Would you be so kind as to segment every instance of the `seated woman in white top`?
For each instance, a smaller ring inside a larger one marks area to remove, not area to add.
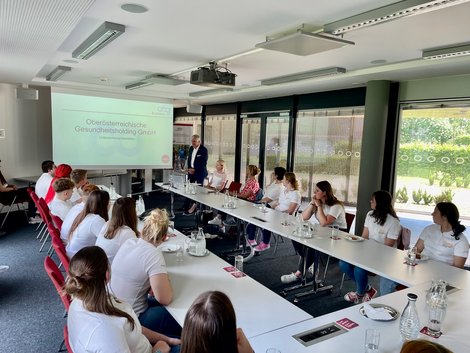
[[[83,187],[82,194],[82,202],[75,205],[70,209],[65,218],[62,225],[61,232],[61,239],[64,244],[67,244],[70,231],[72,225],[75,219],[78,215],[84,208],[84,206],[89,195],[94,191],[100,190],[99,187],[93,184],[88,184]]]
[[[235,312],[232,304],[227,295],[219,291],[207,291],[198,296],[189,309],[185,317],[182,338],[181,353],[252,353],[254,352],[241,328],[237,328]]]
[[[307,208],[303,210],[302,217],[304,220],[308,220],[314,224],[319,224],[322,226],[338,226],[339,229],[346,230],[347,226],[345,215],[345,211],[342,202],[337,199],[333,192],[331,185],[328,181],[321,181],[316,184],[312,198],[312,199]],[[281,281],[284,283],[290,283],[301,279],[305,267],[308,268],[312,265],[317,255],[315,250],[311,248],[305,249],[305,246],[293,240],[293,244],[296,251],[300,256],[297,271],[293,273],[281,276]]]
[[[169,305],[173,298],[173,290],[167,273],[165,260],[161,251],[158,247],[163,241],[167,234],[169,222],[166,210],[155,209],[144,219],[144,225],[140,238],[127,240],[119,249],[113,261],[112,268],[112,276],[110,284],[111,291],[119,298],[123,299],[131,305],[138,316],[140,323],[145,327],[174,337],[180,335],[182,329],[162,305]],[[150,289],[154,295],[149,296]]]
[[[84,208],[75,219],[70,229],[68,237],[68,242],[66,248],[67,256],[70,258],[83,247],[88,246],[95,245],[98,235],[108,218],[109,194],[103,190],[98,190],[91,193],[88,198]]]
[[[92,246],[80,249],[70,261],[69,274],[66,281],[65,290],[72,298],[72,302],[68,312],[67,321],[69,343],[74,353],[103,352],[130,352],[137,353],[170,352],[170,345],[178,345],[180,341],[152,331],[141,326],[131,306],[127,303],[119,300],[108,292],[107,287],[111,274],[106,254],[100,247]]]
[[[417,252],[424,255],[428,256],[434,260],[444,262],[459,268],[463,268],[469,253],[469,244],[464,232],[466,227],[460,224],[459,217],[459,212],[456,206],[450,202],[439,202],[436,206],[432,215],[434,224],[427,226],[422,232],[416,244]]]
[[[391,247],[396,247],[398,237],[401,231],[401,225],[392,204],[392,197],[388,191],[381,190],[373,193],[370,203],[372,210],[367,214],[362,234],[363,237]],[[356,291],[348,292],[344,297],[345,300],[356,304],[371,300],[377,294],[377,290],[369,285],[368,280],[368,271],[340,260],[339,265],[342,271],[347,274],[350,278],[356,282]],[[380,281],[380,294],[383,295],[393,292],[396,286],[395,282],[381,276]]]
[[[70,199],[72,195],[74,184],[72,180],[67,178],[60,178],[55,180],[53,184],[55,195],[54,199],[48,204],[51,214],[59,217],[63,221],[70,210],[72,206]]]
[[[134,199],[130,197],[121,197],[114,202],[111,219],[104,225],[100,232],[96,241],[96,245],[101,247],[107,254],[110,264],[112,264],[115,255],[123,243],[127,240],[136,238],[138,234],[137,225],[136,203]]]
[[[298,208],[301,202],[301,195],[298,190],[299,186],[295,174],[290,172],[286,172],[282,180],[283,188],[279,195],[278,200],[272,201],[271,206],[273,208],[277,211],[292,215]],[[261,252],[270,248],[270,244],[271,232],[266,230],[262,230],[263,238],[261,242],[253,249],[257,252]],[[254,240],[255,233],[252,226],[247,228],[248,238],[247,242],[252,246],[257,244],[255,238]]]
[[[211,179],[210,177],[209,182],[206,186],[207,188],[215,190],[221,190],[224,188],[227,178],[227,176],[225,170],[225,161],[223,160],[218,160],[216,163],[216,169],[213,173]]]

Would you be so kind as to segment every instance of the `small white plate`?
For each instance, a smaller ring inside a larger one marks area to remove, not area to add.
[[[379,308],[383,308],[384,309],[390,314],[390,318],[386,319],[372,319],[370,320],[379,321],[392,321],[398,318],[399,314],[397,310],[390,306],[382,304],[375,303],[371,303],[370,306],[375,309]],[[367,318],[368,318],[367,314],[366,314],[364,306],[362,306],[359,310],[361,315],[362,315]]]
[[[352,235],[350,236],[345,236],[345,239],[349,241],[356,242],[360,242],[365,240],[365,238],[357,236]]]
[[[180,249],[180,245],[176,244],[165,244],[160,247],[160,248],[162,252],[169,253],[173,253],[179,250]]]
[[[206,251],[204,255],[200,255],[190,252],[189,253],[189,249],[187,249],[188,254],[192,256],[199,257],[204,257],[209,255],[210,254],[209,250],[206,249]]]

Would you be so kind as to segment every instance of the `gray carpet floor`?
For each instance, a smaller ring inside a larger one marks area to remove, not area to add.
[[[0,274],[0,353],[29,352],[57,352],[63,338],[63,327],[66,321],[63,316],[64,308],[56,291],[45,272],[43,264],[46,251],[40,252],[35,230],[36,226],[27,224],[24,213],[14,212],[10,214],[4,229],[8,233],[0,237],[0,265],[9,265],[10,269]],[[275,255],[273,247],[244,264],[244,271],[250,276],[280,295],[285,286],[280,281],[280,276],[295,270],[298,259],[290,241],[280,242]],[[343,289],[339,290],[342,275],[337,267],[337,261],[333,260],[330,264],[325,283],[334,285],[332,294],[325,293],[302,299],[297,305],[304,310],[314,316],[319,316],[352,305],[344,301],[343,296],[347,291],[355,289],[352,280],[346,280]],[[220,234],[219,238],[207,240],[207,248],[233,264],[233,258],[223,255],[227,251],[235,248],[236,235]],[[145,198],[146,208],[169,207],[169,195],[156,192]],[[174,221],[177,229],[187,232],[196,227],[195,216],[184,216],[177,211]],[[176,198],[175,210],[182,208],[183,198]],[[293,302],[295,292],[291,292],[284,298]],[[376,286],[378,278],[371,277],[371,284]],[[322,256],[323,264],[326,260],[326,256]],[[210,228],[206,231],[216,231]]]

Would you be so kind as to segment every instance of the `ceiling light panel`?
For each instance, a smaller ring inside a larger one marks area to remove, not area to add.
[[[67,72],[71,71],[71,67],[65,66],[58,66],[46,76],[46,80],[49,81],[56,81]]]
[[[444,59],[457,57],[461,56],[470,55],[470,43],[466,43],[459,45],[455,46],[443,47],[439,48],[427,49],[423,50],[422,55],[423,59],[433,60],[434,59]]]
[[[101,26],[96,29],[88,38],[73,51],[72,56],[74,58],[83,59],[85,60],[89,58],[107,45],[123,33],[125,32],[125,26],[118,24],[110,22],[104,22]]]
[[[354,30],[394,20],[404,17],[416,15],[468,2],[469,0],[404,0],[347,18],[324,25],[324,32],[337,35]]]
[[[221,88],[217,89],[208,90],[193,92],[189,93],[189,96],[192,97],[210,96],[211,95],[221,94],[229,92],[231,92],[234,90],[231,88]]]
[[[328,68],[318,70],[310,71],[297,74],[282,76],[264,80],[260,80],[262,85],[273,85],[292,82],[320,77],[334,75],[338,74],[342,74],[346,72],[346,68],[336,67]]]

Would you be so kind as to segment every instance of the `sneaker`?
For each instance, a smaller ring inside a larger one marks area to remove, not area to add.
[[[344,299],[349,302],[351,302],[357,304],[362,303],[364,300],[364,296],[361,296],[357,294],[357,292],[352,291],[350,292],[349,292],[344,295]]]
[[[269,243],[267,244],[263,242],[262,242],[253,249],[257,252],[261,252],[269,249],[270,248],[270,244]]]
[[[34,216],[36,217],[30,217],[28,221],[30,225],[31,224],[37,224],[42,222],[42,219],[38,216]]]
[[[248,246],[252,246],[252,247],[257,245],[257,243],[255,239],[249,240],[251,239],[247,239],[246,244]]]
[[[222,225],[222,221],[220,217],[216,216],[215,218],[209,221],[208,220],[208,224],[215,225]]]
[[[377,295],[377,290],[375,288],[371,287],[368,291],[367,290],[364,296],[364,302],[370,301],[372,299]]]
[[[0,265],[0,272],[3,272],[8,270],[9,268],[9,266],[5,265]]]
[[[297,281],[301,279],[301,277],[298,277],[293,273],[285,275],[283,275],[281,277],[281,282],[285,284],[288,284]]]

